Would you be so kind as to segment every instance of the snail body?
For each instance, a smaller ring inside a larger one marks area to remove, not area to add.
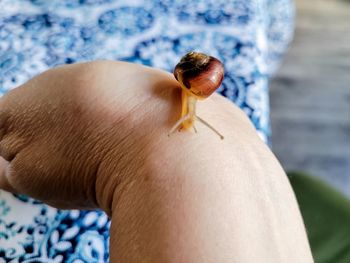
[[[217,59],[202,53],[194,52],[190,52],[181,58],[180,62],[175,67],[174,72],[174,76],[179,83],[182,89],[182,106],[181,117],[171,130],[170,133],[171,133],[181,126],[185,130],[192,128],[196,130],[194,126],[195,120],[198,120],[218,134],[223,139],[222,135],[210,125],[196,115],[196,106],[197,100],[202,100],[210,96],[214,92],[216,91],[223,81],[224,71],[223,64]]]

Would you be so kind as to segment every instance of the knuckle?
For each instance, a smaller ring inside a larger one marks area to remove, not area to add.
[[[15,137],[16,136],[5,136],[0,142],[0,156],[1,156],[7,161],[12,161],[20,150],[22,149],[24,144],[23,140],[20,139]]]

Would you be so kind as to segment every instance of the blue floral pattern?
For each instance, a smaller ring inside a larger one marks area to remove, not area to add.
[[[148,65],[170,71],[184,53],[194,50],[207,53],[217,57],[224,62],[225,70],[225,77],[222,85],[218,91],[242,108],[250,118],[263,139],[267,141],[269,134],[268,79],[275,69],[292,36],[294,10],[290,0],[149,0],[0,0],[0,95],[6,92],[51,67],[58,65],[98,59],[123,60]],[[0,262],[108,262],[108,234],[110,222],[105,214],[99,211],[64,211],[55,209],[30,198],[0,191]]]

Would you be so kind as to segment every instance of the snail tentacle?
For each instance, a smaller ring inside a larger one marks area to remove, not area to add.
[[[197,115],[195,116],[197,120],[198,120],[206,126],[213,131],[223,140],[224,138],[224,136],[211,125],[203,119],[201,118]]]
[[[189,119],[190,119],[191,116],[188,114],[184,116],[179,119],[174,125],[169,132],[168,134],[169,138],[171,134],[175,132],[175,130],[177,130],[181,126],[183,122]]]

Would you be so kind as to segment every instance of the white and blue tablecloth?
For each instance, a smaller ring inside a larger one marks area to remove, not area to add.
[[[242,108],[250,118],[263,139],[267,141],[269,133],[268,79],[275,69],[292,36],[293,9],[290,0],[104,0],[0,0],[0,93],[3,94],[49,68],[62,64],[67,64],[98,59],[123,60],[152,66],[171,71],[182,55],[193,50],[210,54],[223,61],[226,71],[223,84],[218,91]],[[108,241],[109,221],[105,214],[99,211],[64,211],[55,209],[27,197],[0,191],[0,262],[108,262]]]

